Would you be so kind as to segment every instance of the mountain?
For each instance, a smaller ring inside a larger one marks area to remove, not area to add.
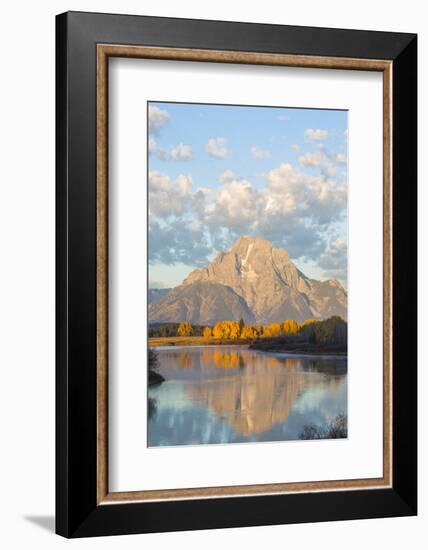
[[[254,323],[255,319],[245,300],[236,293],[232,288],[213,282],[196,282],[188,285],[181,285],[171,290],[167,296],[160,300],[149,305],[149,322],[173,322],[186,321],[196,324],[204,324],[211,325],[221,320],[244,319],[246,324]]]
[[[149,288],[148,291],[148,304],[150,304],[161,299],[167,295],[171,289],[169,288],[165,289],[161,288],[162,289],[153,288]]]
[[[337,280],[318,281],[307,277],[297,269],[284,248],[274,248],[268,240],[261,238],[241,237],[235,243],[229,252],[222,252],[205,268],[193,270],[182,284],[170,291],[168,295],[149,306],[149,320],[177,322],[186,320],[194,323],[209,324],[221,320],[238,320],[242,317],[246,323],[253,322],[269,323],[292,319],[301,322],[308,318],[323,319],[335,314],[347,319],[347,293]]]

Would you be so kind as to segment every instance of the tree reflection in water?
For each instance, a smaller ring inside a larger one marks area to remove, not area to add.
[[[159,387],[149,390],[149,444],[179,444],[207,442],[226,442],[230,441],[296,439],[304,424],[313,423],[323,425],[339,414],[346,414],[346,358],[325,358],[280,356],[239,347],[213,347],[206,348],[159,349],[159,371],[167,380]],[[157,405],[150,405],[150,399],[158,399]],[[155,407],[150,414],[150,406]]]
[[[148,400],[148,416],[149,420],[153,418],[157,411],[157,400],[154,398],[149,397]]]

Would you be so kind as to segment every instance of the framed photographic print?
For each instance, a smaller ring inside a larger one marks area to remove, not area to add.
[[[414,515],[417,509],[416,425],[416,35],[406,34],[70,12],[57,17],[57,533],[71,537]]]

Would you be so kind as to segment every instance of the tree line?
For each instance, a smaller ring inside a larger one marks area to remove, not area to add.
[[[266,324],[254,324],[246,325],[243,319],[236,321],[224,320],[216,323],[212,326],[193,325],[189,322],[161,325],[149,328],[149,337],[158,337],[177,336],[181,337],[202,336],[206,339],[227,340],[234,340],[239,339],[252,340],[262,338],[293,338],[315,344],[347,344],[347,324],[340,316],[333,316],[325,320],[316,320],[310,319],[300,323],[290,319],[281,322]]]
[[[203,336],[203,331],[206,325],[190,325],[190,323],[160,323],[158,324],[154,324],[149,326],[148,330],[148,334],[150,338],[160,338],[182,336]]]

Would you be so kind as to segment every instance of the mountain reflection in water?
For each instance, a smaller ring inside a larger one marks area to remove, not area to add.
[[[166,380],[161,385],[149,388],[148,446],[290,440],[297,439],[304,426],[310,424],[324,426],[334,420],[337,415],[347,413],[347,357],[317,357],[276,355],[240,347],[213,346],[209,347],[158,348],[159,371]]]

